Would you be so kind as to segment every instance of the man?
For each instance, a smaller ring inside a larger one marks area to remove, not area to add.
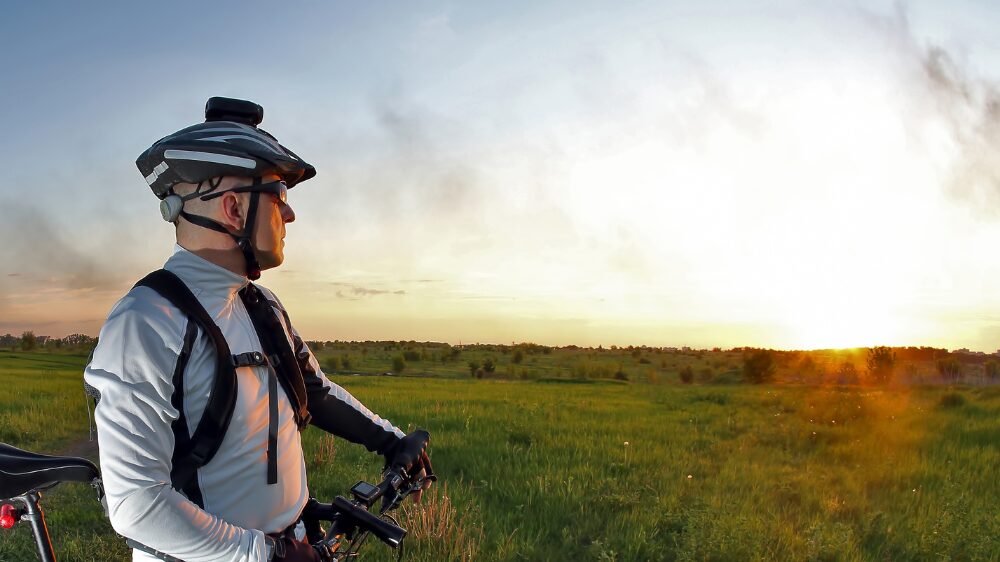
[[[258,127],[264,111],[252,102],[212,97],[206,109],[206,121],[159,140],[139,157],[136,164],[161,203],[163,218],[175,224],[177,245],[162,270],[146,277],[113,307],[84,376],[98,402],[95,412],[108,513],[115,530],[132,541],[134,561],[179,559],[188,562],[324,561],[328,555],[321,546],[307,545],[299,518],[309,496],[299,431],[310,423],[385,456],[387,465],[400,466],[433,478],[426,452],[427,432],[408,435],[370,411],[346,391],[327,379],[273,292],[251,283],[261,272],[282,264],[286,224],[295,220],[286,190],[314,176],[316,170]]]

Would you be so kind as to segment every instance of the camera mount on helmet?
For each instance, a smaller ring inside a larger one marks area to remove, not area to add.
[[[264,113],[261,106],[251,101],[220,97],[212,97],[207,101],[205,109],[205,122],[227,121],[245,124],[255,128],[262,122]]]

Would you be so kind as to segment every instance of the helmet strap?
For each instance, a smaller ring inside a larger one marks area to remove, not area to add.
[[[260,192],[250,192],[251,197],[247,215],[243,228],[240,232],[234,233],[218,222],[203,216],[190,214],[183,210],[178,214],[192,224],[227,234],[233,238],[238,248],[242,252],[246,265],[246,274],[249,279],[254,280],[260,278],[261,270],[252,241],[255,228],[256,216],[259,205]],[[260,185],[261,177],[255,177],[253,185]]]

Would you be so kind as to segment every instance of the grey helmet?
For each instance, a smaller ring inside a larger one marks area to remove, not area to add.
[[[271,173],[278,174],[289,188],[316,175],[315,168],[279,143],[272,135],[257,127],[263,117],[263,108],[252,102],[226,98],[212,97],[206,105],[206,121],[180,130],[157,141],[137,158],[136,165],[155,195],[162,200],[168,196],[173,185],[183,182],[196,184],[215,178],[225,176],[260,177]]]

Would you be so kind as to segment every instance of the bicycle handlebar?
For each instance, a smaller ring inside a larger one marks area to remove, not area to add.
[[[302,517],[308,535],[321,535],[319,521],[327,521],[334,524],[323,539],[329,540],[340,533],[352,537],[357,530],[369,532],[393,548],[398,548],[407,533],[406,529],[382,517],[389,511],[396,509],[405,497],[422,487],[423,479],[416,478],[410,479],[403,468],[394,468],[387,471],[380,485],[374,486],[362,481],[357,483],[352,489],[353,501],[338,495],[330,504],[319,503],[315,498],[310,498],[303,511]],[[374,503],[382,498],[383,503],[377,515],[369,510]]]

